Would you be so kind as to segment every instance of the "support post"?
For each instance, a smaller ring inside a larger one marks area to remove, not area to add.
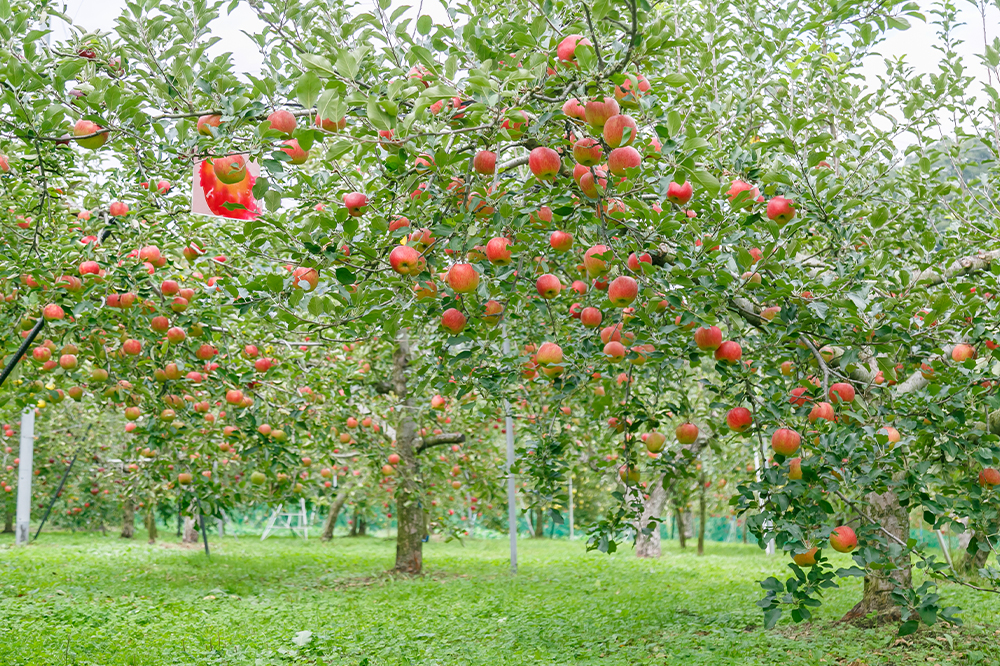
[[[30,537],[31,488],[33,469],[33,454],[35,413],[33,408],[29,408],[22,413],[21,421],[20,444],[18,470],[18,488],[15,533],[15,545],[27,545]]]
[[[35,325],[30,331],[15,354],[9,359],[0,376],[0,386],[2,386],[35,339],[44,325],[45,320],[40,315]]]
[[[196,494],[196,500],[198,508],[200,528],[203,540],[206,557],[210,557],[209,546],[207,538],[204,515],[201,504],[200,499]]]
[[[570,470],[568,483],[569,505],[569,539],[571,542],[574,538],[574,504],[573,481],[573,477],[572,470]]]
[[[514,471],[515,454],[514,439],[514,426],[510,402],[505,398],[503,404],[505,415],[506,443],[506,470],[508,477],[508,521],[510,552],[510,569],[513,574],[517,574],[517,516],[516,493],[516,481]],[[504,330],[503,351],[505,356],[510,354],[510,342]]]

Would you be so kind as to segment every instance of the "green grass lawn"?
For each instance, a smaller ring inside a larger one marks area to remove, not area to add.
[[[783,576],[784,560],[769,559],[754,546],[710,543],[704,558],[669,543],[659,561],[636,560],[629,549],[612,556],[585,552],[583,542],[521,540],[519,575],[509,576],[505,540],[426,544],[426,576],[413,579],[386,574],[394,559],[394,542],[375,538],[339,538],[328,544],[289,538],[212,540],[211,561],[201,551],[172,544],[147,546],[141,534],[131,543],[114,537],[44,534],[36,545],[15,550],[8,534],[0,538],[0,665],[157,666],[168,664],[259,666],[278,664],[490,664],[828,664],[867,665],[1000,663],[1000,598],[952,587],[941,590],[949,603],[964,607],[965,626],[955,629],[939,626],[897,642],[893,629],[863,630],[834,623],[860,596],[860,582],[852,579],[840,590],[833,590],[811,624],[794,625],[784,620],[774,631],[762,630],[762,615],[753,603],[763,595],[756,581],[769,575]]]

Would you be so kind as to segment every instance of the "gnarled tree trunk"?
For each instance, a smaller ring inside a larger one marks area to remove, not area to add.
[[[155,517],[155,505],[151,505],[147,510],[144,519],[145,526],[148,533],[148,544],[155,544],[158,534],[158,532]]]
[[[637,533],[635,548],[636,556],[640,558],[658,558],[662,555],[661,546],[660,526],[658,520],[662,515],[664,506],[667,498],[667,493],[663,486],[663,475],[655,479],[649,492],[649,496],[645,503],[644,510],[636,525]],[[643,530],[649,530],[649,534],[645,534]]]
[[[331,506],[325,521],[321,539],[324,542],[332,540],[335,525],[343,506],[349,496],[350,487],[345,485],[340,490]]]
[[[533,536],[535,538],[543,538],[544,536],[545,515],[544,510],[540,508],[536,508],[534,511]]]
[[[683,514],[680,508],[678,506],[675,510],[675,522],[679,541],[679,545],[682,549],[686,548],[686,526],[683,519]]]
[[[135,508],[133,500],[129,498],[125,500],[123,508],[123,520],[120,538],[130,539],[134,538],[135,528]]]
[[[904,549],[902,556],[894,560],[895,570],[884,572],[870,572],[865,578],[863,599],[843,617],[844,621],[861,620],[873,614],[875,623],[898,621],[901,616],[900,608],[892,601],[891,594],[897,587],[909,589],[912,585],[912,572],[909,553]],[[910,533],[908,512],[900,504],[898,496],[891,490],[884,493],[869,493],[866,497],[866,507],[869,517],[887,531],[905,543],[909,538]],[[893,543],[891,537],[886,537],[893,546],[898,545]]]
[[[409,362],[409,341],[406,329],[399,333],[398,345],[394,355],[393,380],[393,390],[398,400],[399,421],[396,431],[396,453],[401,457],[397,469],[396,501],[397,509],[397,540],[395,570],[411,574],[422,574],[422,548],[424,532],[424,517],[418,483],[419,468],[414,441],[416,437],[417,428],[413,416],[414,406],[412,398],[408,395],[406,374]]]
[[[4,517],[4,524],[3,533],[13,533],[14,531],[13,527],[14,517],[14,513],[10,509],[6,509]]]
[[[195,528],[195,521],[189,516],[184,516],[183,521],[183,543],[190,544],[196,544],[200,538]]]

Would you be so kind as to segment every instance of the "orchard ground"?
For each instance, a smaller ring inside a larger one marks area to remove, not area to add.
[[[146,546],[142,533],[128,543],[114,536],[47,534],[28,548],[13,548],[9,534],[0,536],[0,662],[8,666],[106,666],[328,664],[712,664],[840,664],[859,666],[914,664],[994,664],[1000,662],[1000,598],[951,586],[941,589],[948,603],[963,606],[964,627],[951,629],[941,623],[903,639],[895,638],[896,628],[864,629],[835,622],[861,596],[861,579],[847,579],[840,590],[831,590],[812,622],[796,625],[783,620],[774,631],[765,631],[755,601],[763,595],[756,581],[770,575],[787,576],[786,557],[769,558],[753,545],[708,543],[704,557],[666,541],[661,560],[637,560],[629,548],[611,556],[585,552],[583,541],[521,540],[519,575],[510,577],[505,539],[427,544],[424,577],[403,577],[387,573],[394,563],[395,541],[369,537],[336,539],[331,543],[280,537],[261,542],[254,537],[213,539],[211,560],[199,549],[168,541]]]

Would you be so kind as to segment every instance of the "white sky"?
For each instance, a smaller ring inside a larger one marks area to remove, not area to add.
[[[214,33],[222,39],[210,52],[212,56],[231,51],[237,71],[258,74],[261,68],[261,56],[252,41],[241,31],[260,32],[262,25],[247,4],[240,4],[231,15],[222,17],[213,24]],[[936,43],[935,26],[914,20],[907,31],[894,31],[878,50],[883,56],[891,58],[903,57],[919,73],[936,72],[940,53],[929,45]],[[113,31],[116,18],[121,12],[126,0],[65,0],[68,14],[76,24],[91,30]],[[971,4],[962,3],[959,15],[966,24],[956,29],[955,36],[964,42],[958,49],[964,58],[965,66],[983,82],[986,74],[976,54],[983,52],[983,26],[979,15]],[[408,14],[415,19],[418,6],[421,12],[429,14],[437,21],[446,21],[441,0],[412,0],[408,3],[414,7]],[[871,82],[886,70],[882,58],[872,57],[865,62],[865,75]],[[987,26],[990,42],[996,37],[1000,23],[1000,11],[994,4],[987,11]],[[67,26],[60,21],[54,21],[54,39],[60,40],[69,36]],[[365,9],[373,7],[373,0],[360,0],[358,4]],[[931,6],[929,0],[919,0],[925,15]],[[392,0],[392,8],[404,4],[399,0]]]

